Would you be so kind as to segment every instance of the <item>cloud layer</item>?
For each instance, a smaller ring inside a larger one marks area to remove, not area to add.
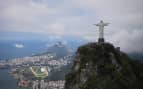
[[[101,19],[106,21],[104,22],[108,22],[112,24],[105,28],[105,34],[106,40],[107,40],[113,43],[118,46],[121,46],[121,50],[122,49],[128,52],[143,52],[143,45],[142,47],[143,41],[143,35],[142,37],[143,31],[143,1],[141,0],[1,0],[0,3],[0,31],[26,32],[30,32],[44,34],[59,36],[77,36],[86,39],[90,41],[95,41],[98,37],[98,28],[93,25],[101,20]]]

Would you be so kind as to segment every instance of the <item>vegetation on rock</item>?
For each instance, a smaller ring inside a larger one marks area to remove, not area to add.
[[[106,43],[89,43],[89,44],[82,46],[78,48],[73,66],[71,70],[65,77],[66,81],[65,85],[65,89],[143,89],[143,84],[142,86],[143,80],[143,64],[139,62],[131,60],[125,53],[121,52],[115,48],[112,44]]]

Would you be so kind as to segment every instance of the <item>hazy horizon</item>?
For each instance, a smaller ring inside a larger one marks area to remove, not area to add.
[[[86,40],[89,42],[97,41],[98,37],[98,28],[92,24],[95,24],[102,20],[111,24],[105,28],[105,38],[107,42],[110,42],[117,46],[121,47],[121,51],[122,50],[126,52],[130,52],[143,53],[143,45],[142,47],[143,39],[143,34],[142,36],[143,30],[143,19],[143,9],[142,11],[143,5],[142,6],[143,1],[141,0],[117,0],[119,1],[113,0],[87,0],[89,1],[81,0],[27,0],[1,0],[0,3],[0,40],[4,41],[5,40],[40,40],[46,40],[49,36],[53,39],[61,39],[69,37],[74,37],[80,39]]]

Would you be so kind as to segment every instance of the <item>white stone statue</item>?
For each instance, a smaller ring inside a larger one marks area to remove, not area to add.
[[[100,23],[96,24],[93,24],[99,27],[99,39],[104,39],[104,26],[108,26],[109,23],[104,23],[101,19]]]

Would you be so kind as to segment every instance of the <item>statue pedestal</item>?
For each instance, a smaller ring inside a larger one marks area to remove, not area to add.
[[[100,43],[104,43],[104,38],[99,38],[98,41]]]

